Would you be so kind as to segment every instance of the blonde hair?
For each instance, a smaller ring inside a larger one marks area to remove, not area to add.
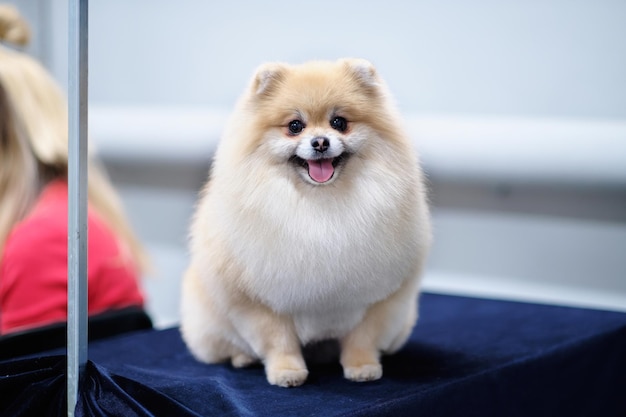
[[[27,55],[0,45],[0,256],[11,228],[26,215],[43,187],[51,179],[65,177],[67,171],[68,151],[68,116],[67,105],[63,92],[54,80],[38,62]],[[123,212],[121,202],[104,170],[94,159],[90,157],[88,179],[88,196],[90,204],[113,230],[122,244],[130,253],[138,267],[143,270],[147,267],[147,256],[131,229]],[[0,4],[0,41],[8,41],[21,45],[26,44],[30,36],[27,24],[22,20],[14,7]]]

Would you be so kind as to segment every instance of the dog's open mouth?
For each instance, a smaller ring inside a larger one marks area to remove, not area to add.
[[[329,181],[333,176],[337,167],[345,161],[348,154],[344,153],[334,158],[323,158],[310,160],[306,160],[295,155],[290,158],[291,162],[306,169],[310,178],[317,183],[324,183]]]

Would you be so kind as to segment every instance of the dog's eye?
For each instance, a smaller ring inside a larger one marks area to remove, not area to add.
[[[332,119],[331,118],[330,124],[332,128],[340,132],[346,132],[348,123],[346,119],[342,117],[336,117]]]
[[[294,135],[301,133],[305,126],[302,121],[298,120],[292,120],[288,125],[289,132]]]

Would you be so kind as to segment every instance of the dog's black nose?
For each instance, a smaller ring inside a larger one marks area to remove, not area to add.
[[[330,144],[328,138],[324,137],[316,137],[311,140],[311,146],[318,152],[324,152],[329,149]]]

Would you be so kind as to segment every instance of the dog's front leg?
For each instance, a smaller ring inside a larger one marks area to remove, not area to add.
[[[235,322],[235,326],[240,334],[248,343],[264,363],[267,380],[270,384],[285,387],[291,387],[298,386],[304,383],[308,375],[308,371],[301,351],[300,342],[296,333],[293,321],[288,316],[277,314],[270,309],[260,304],[248,305],[231,312],[231,319]]]
[[[417,280],[408,280],[397,291],[385,299],[376,303],[369,307],[362,321],[349,333],[341,341],[341,362],[344,372],[344,377],[350,380],[358,382],[377,380],[382,377],[382,366],[380,362],[380,353],[393,353],[403,346],[409,336],[417,318],[417,296],[418,284]]]

